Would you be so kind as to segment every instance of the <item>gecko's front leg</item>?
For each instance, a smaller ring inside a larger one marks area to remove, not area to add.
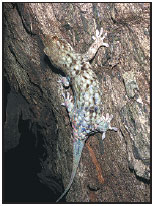
[[[72,121],[73,112],[74,108],[73,98],[72,95],[71,96],[69,92],[65,93],[67,94],[63,93],[62,94],[64,98],[64,103],[62,105],[66,107],[70,118],[70,121]]]
[[[62,84],[64,87],[69,87],[69,82],[70,82],[68,78],[66,77],[62,77],[56,82],[62,83],[61,88],[62,95],[64,99],[64,103],[61,104],[61,105],[66,107],[71,118],[72,114],[72,111],[74,107],[73,100],[72,94],[71,96],[69,92],[66,92],[66,94],[63,90]]]
[[[103,42],[103,41],[107,35],[107,33],[105,33],[102,37],[103,32],[103,28],[102,27],[100,31],[96,30],[96,35],[92,37],[94,41],[94,42],[90,47],[88,50],[83,56],[84,61],[90,61],[95,55],[99,48],[99,47],[103,46],[108,47],[110,46],[108,44]]]

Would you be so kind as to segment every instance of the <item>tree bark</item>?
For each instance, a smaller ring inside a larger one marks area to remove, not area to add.
[[[88,143],[84,148],[80,164],[74,181],[71,188],[66,197],[66,202],[150,202],[150,196],[150,114],[150,21],[150,3],[3,3],[3,23],[4,57],[3,55],[4,76],[9,86],[7,98],[7,104],[4,113],[4,147],[6,151],[16,147],[21,140],[19,125],[21,121],[29,120],[32,133],[36,136],[37,141],[42,143],[39,147],[42,168],[39,177],[41,181],[53,190],[52,185],[49,181],[50,178],[57,178],[59,184],[56,194],[57,198],[62,192],[62,182],[65,188],[69,182],[72,169],[72,151],[71,126],[66,109],[60,105],[63,101],[59,83],[57,82],[61,73],[58,69],[53,67],[43,52],[44,47],[42,39],[46,34],[55,33],[67,40],[75,50],[76,52],[83,53],[88,49],[92,42],[92,37],[95,33],[96,29],[103,27],[108,34],[107,42],[109,43],[109,48],[100,48],[91,64],[93,69],[102,85],[104,113],[114,114],[112,125],[118,128],[119,132],[107,131],[104,143],[104,153],[101,155],[101,143],[99,139],[101,135],[95,135],[89,138]],[[41,153],[41,149],[43,149],[45,156]],[[3,91],[6,92],[6,86]]]

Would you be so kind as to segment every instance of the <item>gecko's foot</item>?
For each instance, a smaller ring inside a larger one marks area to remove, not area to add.
[[[108,125],[108,129],[117,131],[118,129],[115,127],[111,127],[111,124],[110,123],[113,118],[113,115],[109,115],[107,112],[106,117],[102,116],[103,121],[105,121]]]
[[[106,120],[109,124],[109,129],[111,130],[118,131],[118,128],[114,127],[113,126],[112,128],[110,123],[113,118],[113,115],[108,116],[110,115],[107,113],[106,116]]]
[[[64,103],[61,104],[61,105],[66,107],[69,113],[71,113],[72,110],[74,106],[73,101],[73,99],[72,94],[71,96],[69,92],[67,92],[65,96],[65,93],[62,93],[64,99]]]
[[[65,94],[62,90],[62,94],[64,101],[61,105],[61,106],[65,106],[66,107],[65,101],[66,97],[65,98]]]
[[[91,37],[94,38],[92,39],[98,42],[96,43],[100,46],[98,47],[102,46],[109,47],[108,43],[104,43],[103,41],[107,35],[107,33],[104,34],[103,37],[101,37],[103,33],[103,28],[101,28],[100,31],[96,30],[96,35]]]
[[[63,83],[61,84],[65,87],[69,87],[69,82],[67,78],[68,77],[64,77],[60,76],[60,79],[56,82]]]
[[[106,117],[102,115],[99,121],[98,120],[98,125],[97,123],[96,128],[101,132],[103,132],[102,137],[102,141],[105,137],[105,134],[107,130],[112,130],[116,131],[119,130],[115,127],[111,127],[111,123],[110,123],[113,117],[113,115],[109,115],[107,112]]]

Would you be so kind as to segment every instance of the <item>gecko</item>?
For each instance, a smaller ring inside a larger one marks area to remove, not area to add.
[[[56,67],[60,69],[65,73],[65,77],[62,77],[59,82],[62,82],[63,86],[67,87],[71,86],[73,92],[73,96],[68,92],[62,93],[64,100],[63,104],[67,109],[72,127],[73,145],[73,163],[71,177],[69,183],[66,188],[62,195],[58,198],[56,202],[63,198],[69,190],[72,184],[77,171],[82,152],[85,142],[90,135],[98,132],[102,133],[102,141],[105,137],[106,130],[112,130],[117,131],[117,127],[111,127],[110,123],[113,117],[113,115],[106,114],[106,117],[104,116],[102,106],[102,93],[100,83],[95,73],[92,69],[92,65],[88,62],[95,57],[97,50],[102,46],[108,47],[109,45],[103,42],[104,38],[106,37],[107,33],[102,36],[103,32],[103,27],[99,30],[96,30],[96,35],[92,37],[94,41],[86,53],[82,54],[77,53],[65,39],[58,37],[58,35],[49,35],[45,37],[43,41],[45,46],[44,51],[49,58],[52,64]]]

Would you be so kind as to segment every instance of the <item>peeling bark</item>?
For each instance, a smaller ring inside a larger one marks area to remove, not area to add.
[[[59,179],[59,184],[66,187],[69,181],[72,169],[72,153],[71,126],[65,108],[61,107],[62,97],[58,82],[58,78],[61,73],[58,69],[53,67],[43,52],[44,47],[42,41],[43,36],[50,33],[56,33],[68,41],[78,53],[84,53],[92,42],[92,36],[97,28],[103,27],[108,34],[108,38],[109,48],[100,48],[93,61],[91,62],[94,70],[102,84],[104,113],[114,114],[114,119],[112,124],[119,128],[119,132],[117,133],[111,131],[107,132],[104,142],[104,154],[100,154],[99,134],[90,138],[90,148],[85,146],[75,180],[65,199],[69,202],[150,202],[150,196],[150,95],[150,3],[3,3],[3,15],[4,25],[3,29],[4,51],[4,74],[10,87],[10,91],[7,97],[6,115],[6,119],[4,123],[4,147],[6,151],[17,146],[20,140],[20,133],[18,129],[19,120],[30,120],[31,124],[31,129],[36,136],[39,131],[39,138],[43,138],[44,145],[41,145],[45,151],[45,156],[41,161],[42,169],[39,175],[40,180],[53,190],[56,184],[50,183],[49,178],[55,178]],[[57,198],[62,192],[61,187],[57,185],[58,189],[57,194]],[[97,159],[92,161],[93,150]],[[104,179],[104,183],[102,183],[99,171]],[[101,169],[97,166],[97,160],[99,162]]]

